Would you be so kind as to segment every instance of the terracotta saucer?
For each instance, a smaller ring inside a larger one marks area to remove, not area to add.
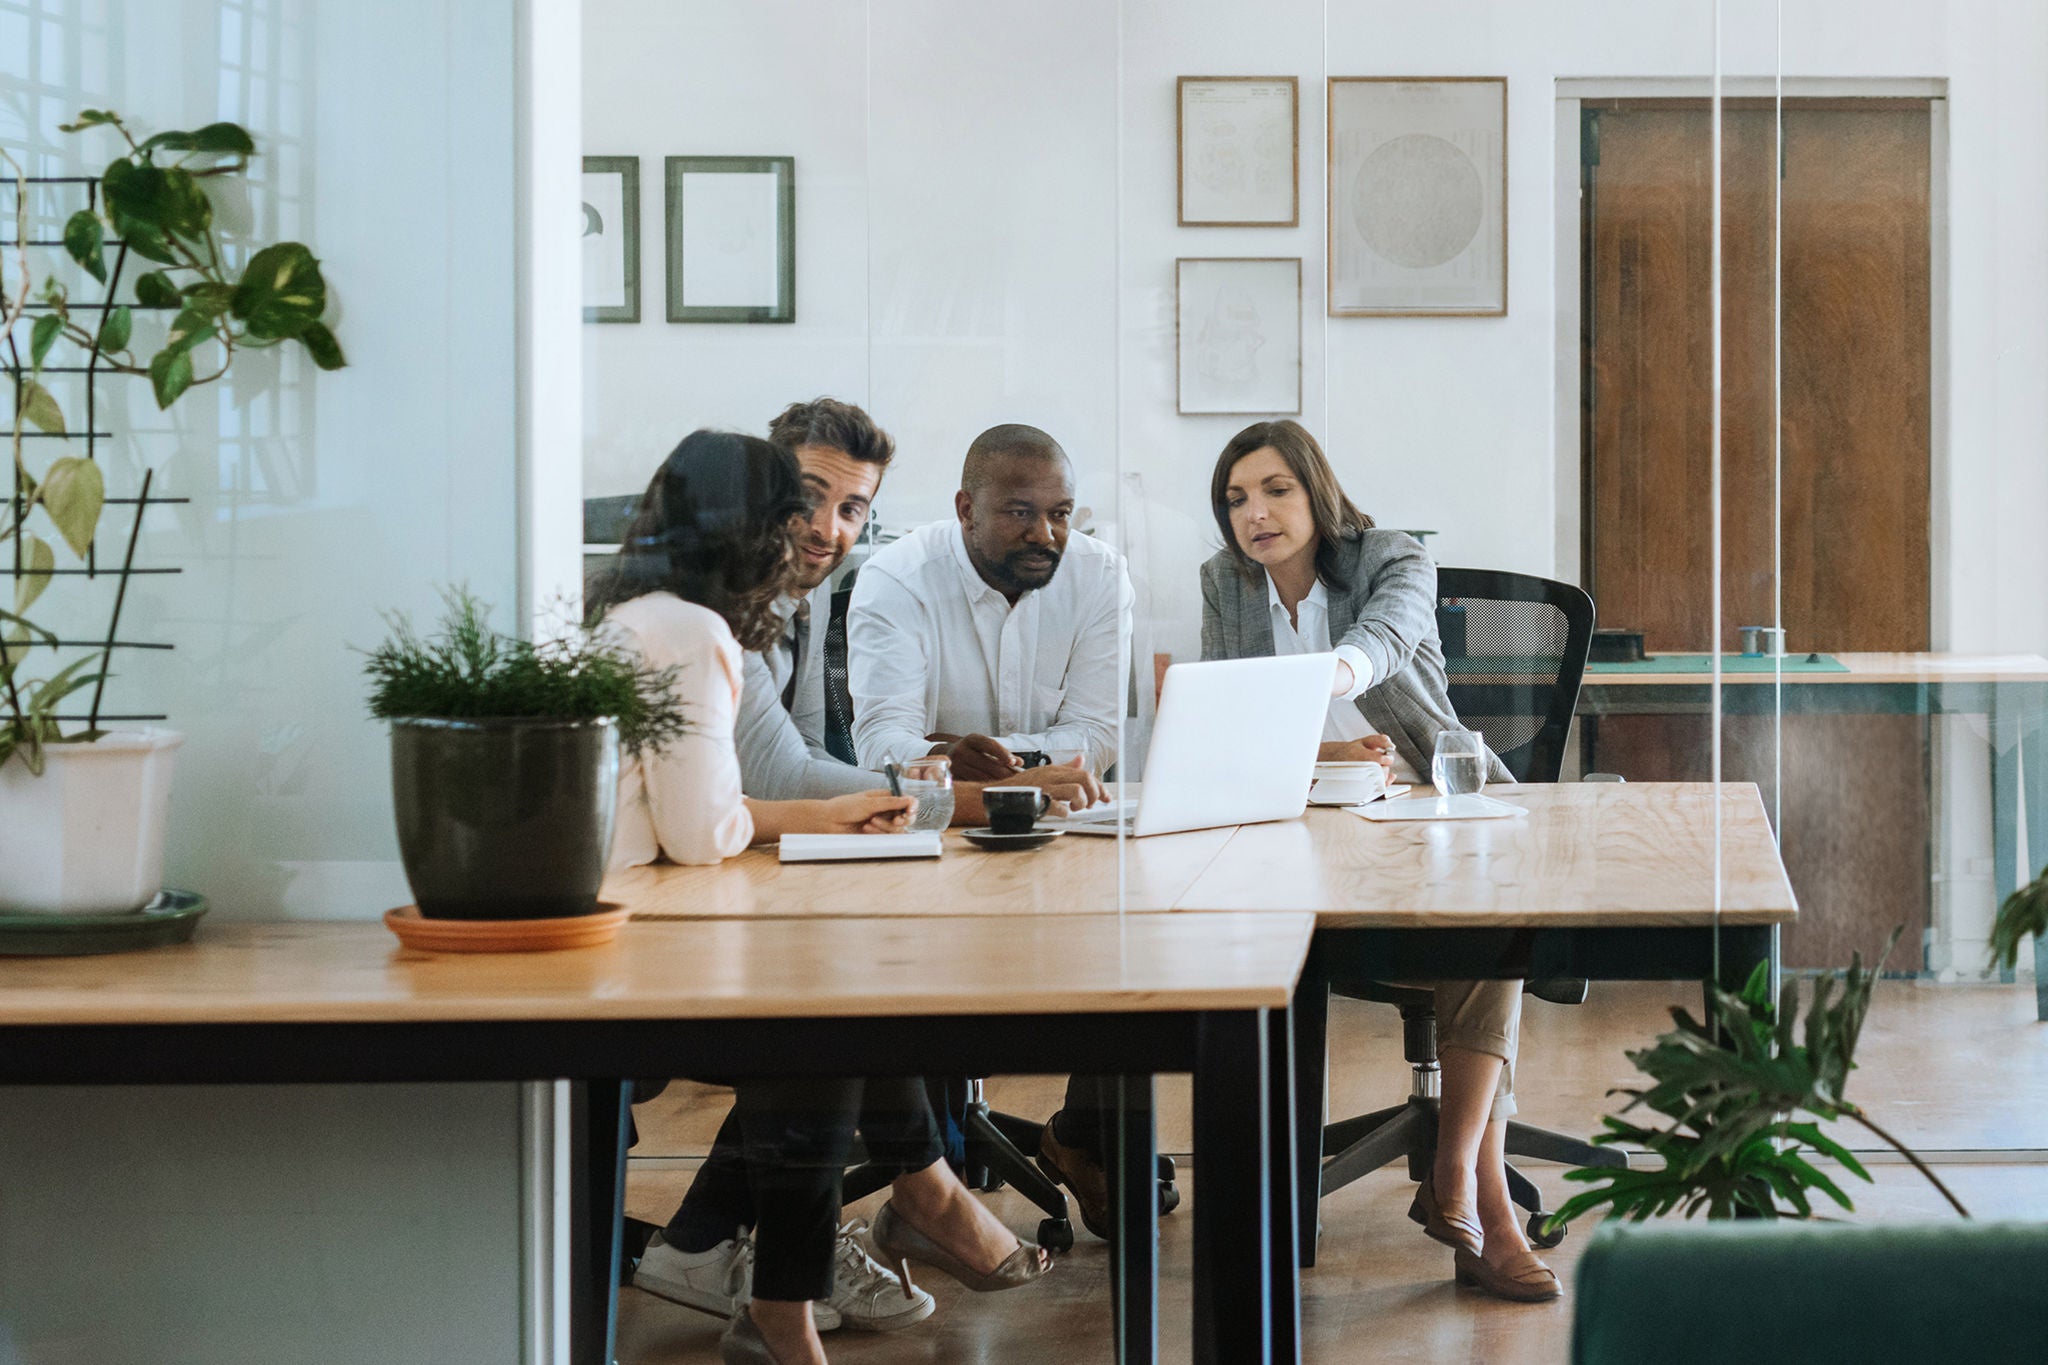
[[[630,916],[627,907],[600,902],[608,907],[590,915],[520,920],[470,920],[425,918],[413,904],[393,909],[384,914],[384,922],[406,947],[424,951],[486,953],[547,951],[593,947],[611,942]]]

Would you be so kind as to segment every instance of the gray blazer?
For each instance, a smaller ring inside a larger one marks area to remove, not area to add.
[[[1418,774],[1429,774],[1437,733],[1460,725],[1447,694],[1447,676],[1436,621],[1436,569],[1421,543],[1401,531],[1371,528],[1340,544],[1340,570],[1351,586],[1346,592],[1328,590],[1331,644],[1358,647],[1372,664],[1374,682],[1354,703],[1377,732],[1387,735]],[[1206,660],[1271,656],[1274,652],[1268,581],[1263,568],[1248,579],[1226,549],[1206,561],[1200,570],[1203,595],[1202,658]],[[1495,756],[1490,781],[1513,780]]]

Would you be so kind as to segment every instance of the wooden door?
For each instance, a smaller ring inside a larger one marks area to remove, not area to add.
[[[1926,650],[1930,643],[1930,104],[1924,100],[1787,101],[1781,179],[1777,174],[1778,115],[1767,101],[1724,101],[1722,171],[1722,636],[1712,637],[1711,113],[1705,101],[1629,101],[1586,106],[1582,213],[1583,561],[1603,626],[1642,629],[1650,653],[1739,648],[1738,628],[1772,622],[1779,593],[1790,651]],[[1802,921],[1785,935],[1787,962],[1802,966],[1844,965],[1852,948],[1874,949],[1894,922],[1907,924],[1909,949],[1929,918],[1926,723],[1917,717],[1787,715],[1780,730],[1766,717],[1728,716],[1723,733],[1723,775],[1770,785],[1783,735],[1783,853],[1802,902]],[[1593,763],[1634,778],[1704,778],[1710,770],[1708,718],[1697,714],[1603,718]],[[1774,217],[1782,210],[1782,420],[1772,419]],[[1774,426],[1782,449],[1773,470]]]
[[[1775,115],[1770,107],[1730,100],[1723,123],[1723,649],[1736,649],[1738,628],[1773,620],[1774,538],[1780,539],[1787,648],[1798,650],[1926,650],[1929,637],[1930,356],[1929,351],[1929,118],[1927,101],[1789,101],[1784,115],[1782,532],[1774,537],[1771,393]],[[1711,122],[1703,102],[1624,101],[1587,111],[1585,562],[1604,625],[1643,629],[1652,652],[1711,648]]]

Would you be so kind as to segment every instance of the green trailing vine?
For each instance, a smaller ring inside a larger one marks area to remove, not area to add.
[[[74,304],[69,288],[52,275],[36,290],[27,245],[30,239],[25,175],[17,161],[0,151],[16,185],[15,287],[0,272],[0,334],[8,338],[5,367],[14,387],[11,456],[21,497],[8,501],[0,542],[17,541],[13,601],[0,609],[0,764],[18,752],[31,772],[42,772],[44,745],[98,739],[96,727],[65,733],[55,718],[59,702],[107,678],[106,653],[77,660],[38,681],[21,676],[33,649],[58,646],[58,637],[29,616],[59,567],[56,549],[40,525],[81,562],[89,555],[106,497],[102,473],[92,459],[60,454],[37,472],[23,454],[27,426],[59,438],[68,432],[60,403],[42,381],[47,360],[61,343],[82,354],[88,383],[99,372],[147,377],[159,409],[167,409],[191,388],[223,379],[238,352],[297,342],[321,370],[345,366],[342,348],[324,320],[328,292],[318,262],[303,243],[283,242],[257,248],[233,271],[219,236],[203,181],[243,172],[257,149],[248,131],[233,123],[214,123],[193,131],[169,130],[138,140],[119,113],[87,109],[62,132],[109,128],[127,144],[98,180],[98,207],[78,210],[64,224],[60,240],[72,261],[107,289],[103,304]],[[160,346],[146,358],[136,350],[136,309],[172,312]],[[15,341],[15,328],[33,304],[43,310],[29,327],[26,357]],[[129,300],[120,291],[132,256],[150,267],[129,280]]]

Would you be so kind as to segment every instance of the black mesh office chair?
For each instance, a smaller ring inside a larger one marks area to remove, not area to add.
[[[1582,589],[1565,583],[1503,571],[1447,568],[1438,570],[1438,621],[1448,672],[1450,700],[1462,724],[1479,732],[1519,782],[1556,782],[1560,775],[1594,625],[1594,602]],[[1397,1005],[1403,1018],[1404,1054],[1412,1069],[1411,1095],[1401,1104],[1326,1126],[1321,1189],[1324,1196],[1397,1158],[1406,1157],[1411,1180],[1425,1176],[1434,1157],[1440,1079],[1433,992],[1378,982],[1336,981],[1330,989],[1341,996]],[[1584,1166],[1626,1166],[1625,1154],[1510,1119],[1506,1137],[1506,1153]],[[1510,1163],[1506,1172],[1514,1203],[1531,1211],[1528,1234],[1539,1246],[1555,1246],[1565,1233],[1546,1229],[1541,1192]],[[1579,1004],[1588,996],[1586,980],[1529,981],[1526,992],[1556,1003]]]

